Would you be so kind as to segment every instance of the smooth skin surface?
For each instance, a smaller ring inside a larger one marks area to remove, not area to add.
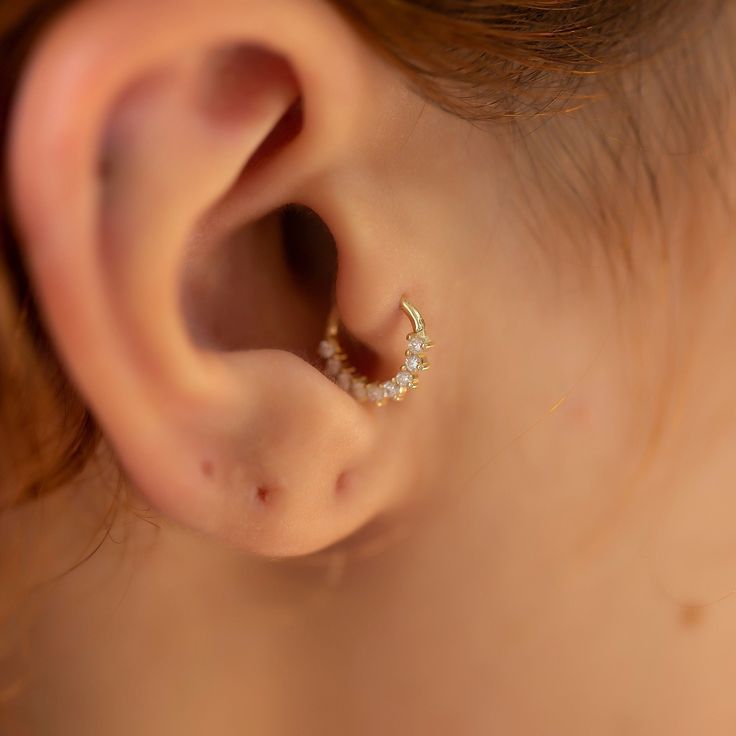
[[[77,485],[1,521],[2,533],[19,535],[19,562],[36,586],[7,638],[16,646],[2,678],[14,695],[6,716],[32,734],[72,735],[513,734],[522,736],[648,734],[727,736],[736,730],[732,685],[736,671],[736,503],[736,386],[736,261],[734,222],[701,163],[724,164],[710,147],[660,166],[664,214],[657,225],[632,192],[626,227],[633,272],[624,279],[615,248],[605,251],[591,224],[543,187],[532,186],[528,153],[552,144],[555,129],[538,131],[538,147],[515,145],[513,135],[472,125],[422,102],[333,9],[313,0],[104,1],[68,12],[41,43],[15,110],[12,183],[32,270],[55,342],[131,478],[131,509],[121,508],[100,548],[83,564],[55,579],[92,549],[116,486],[105,450]],[[394,370],[407,331],[397,300],[405,292],[421,308],[433,340],[432,367],[407,402],[375,410],[353,403],[309,362],[324,323],[324,302],[306,295],[286,272],[272,210],[294,200],[315,209],[337,240],[337,300],[347,329],[376,355],[376,371]],[[304,97],[305,125],[295,139],[249,169],[248,160],[298,94]],[[290,74],[271,57],[240,56],[224,81],[209,52],[234,41],[266,48],[289,63]],[[199,257],[225,242],[240,253],[228,269]],[[96,164],[104,140],[112,178],[100,183]],[[181,282],[196,286],[198,297],[182,308]],[[732,171],[722,177],[727,198],[735,194]],[[733,110],[723,140],[734,141]],[[240,84],[254,102],[240,107]],[[603,99],[594,114],[614,116]]]

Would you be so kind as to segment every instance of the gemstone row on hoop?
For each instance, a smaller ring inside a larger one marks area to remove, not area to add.
[[[429,364],[425,356],[426,352],[432,345],[424,330],[420,332],[413,332],[407,335],[407,348],[403,365],[394,377],[384,382],[368,382],[364,376],[358,375],[350,364],[338,341],[331,336],[321,341],[318,348],[318,355],[324,362],[323,372],[341,388],[359,401],[381,406],[390,401],[402,401],[409,390],[413,390],[418,385],[418,374],[428,368]]]

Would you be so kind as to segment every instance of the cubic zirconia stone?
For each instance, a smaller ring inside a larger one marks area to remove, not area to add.
[[[426,342],[423,338],[418,336],[413,336],[408,342],[408,348],[410,352],[416,353],[420,353],[424,351],[426,347]]]
[[[357,380],[352,382],[351,392],[354,398],[359,401],[365,401],[367,397],[366,387],[365,383],[361,380]]]
[[[407,370],[401,370],[397,375],[395,380],[397,384],[401,387],[407,388],[411,386],[413,382],[413,377]]]
[[[351,374],[346,371],[342,371],[337,378],[337,385],[342,389],[346,391],[350,390],[352,382],[352,378]]]
[[[366,387],[367,395],[368,399],[373,402],[379,402],[383,400],[385,396],[384,390],[382,386],[375,384],[370,384]]]
[[[318,354],[322,359],[326,360],[332,357],[335,353],[335,347],[333,343],[328,340],[323,340],[319,343],[318,350]]]
[[[333,356],[327,360],[325,370],[327,374],[332,377],[336,377],[342,369],[342,364],[341,360],[337,357]]]
[[[411,373],[415,373],[421,369],[422,365],[422,361],[420,357],[416,355],[411,355],[406,358],[405,363],[406,367]]]
[[[400,393],[400,389],[398,385],[393,381],[388,381],[383,384],[384,391],[387,398],[392,399],[398,397]]]

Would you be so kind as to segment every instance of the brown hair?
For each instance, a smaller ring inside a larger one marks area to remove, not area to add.
[[[497,0],[437,0],[431,3],[414,0],[341,0],[337,3],[356,24],[357,28],[406,73],[429,99],[449,111],[472,120],[495,120],[501,117],[517,118],[557,110],[590,78],[641,60],[665,42],[664,28],[674,29],[676,17],[687,18],[687,0],[524,0],[504,3]]]
[[[407,74],[421,94],[445,109],[472,120],[518,119],[564,108],[572,97],[582,96],[602,73],[628,66],[657,51],[668,36],[665,30],[688,21],[694,4],[689,0],[436,0],[332,0],[369,41]],[[0,434],[4,443],[0,463],[0,509],[54,490],[81,471],[95,450],[99,435],[94,422],[66,378],[45,333],[24,268],[8,205],[6,186],[0,186]],[[68,0],[15,0],[0,7],[0,140],[6,140],[9,112],[21,69],[40,31],[60,9],[71,4]],[[715,10],[719,2],[699,4]]]

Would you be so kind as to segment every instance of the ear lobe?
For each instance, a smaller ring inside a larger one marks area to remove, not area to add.
[[[343,493],[375,443],[375,425],[370,415],[305,361],[291,353],[275,350],[218,350],[195,343],[183,315],[181,285],[188,249],[216,246],[230,223],[248,223],[284,201],[285,191],[302,186],[323,162],[302,151],[277,187],[269,188],[268,169],[288,152],[291,138],[273,134],[300,96],[309,95],[297,68],[277,51],[281,24],[268,3],[253,3],[249,11],[225,0],[202,15],[201,3],[185,3],[185,7],[116,0],[76,8],[49,34],[29,72],[14,120],[12,176],[15,199],[37,293],[59,351],[135,484],[153,505],[174,520],[254,552],[271,555],[302,554],[327,546],[359,527],[382,507],[381,497]],[[275,258],[272,293],[262,309],[285,308],[285,319],[293,319],[299,303]],[[253,180],[264,183],[257,199],[229,211],[228,218],[204,217],[237,186],[254,187]],[[280,9],[299,27],[298,5],[284,4]],[[254,310],[235,313],[233,319],[260,319]],[[249,166],[259,150],[257,172],[250,181]],[[243,42],[233,42],[240,28]]]

